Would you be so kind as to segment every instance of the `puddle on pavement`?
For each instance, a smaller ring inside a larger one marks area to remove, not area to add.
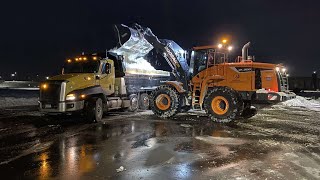
[[[103,170],[104,174],[115,175],[115,169],[123,165],[138,163],[137,167],[164,165],[167,161],[178,162],[174,157],[179,156],[181,161],[186,158],[186,163],[194,168],[207,167],[214,167],[221,166],[227,163],[236,162],[245,159],[251,158],[267,152],[248,146],[246,141],[236,138],[237,132],[234,125],[229,126],[209,123],[169,121],[162,122],[142,121],[118,121],[116,122],[106,122],[90,126],[86,129],[66,135],[62,135],[54,141],[52,146],[42,151],[22,157],[8,164],[0,166],[0,170],[6,175],[18,178],[24,177],[46,179],[52,177],[60,179],[78,179],[84,175]],[[198,159],[201,155],[205,159]],[[258,153],[250,153],[253,151]]]

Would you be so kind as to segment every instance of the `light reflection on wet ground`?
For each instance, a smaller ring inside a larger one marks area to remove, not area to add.
[[[14,117],[0,118],[0,137],[1,145],[0,149],[1,157],[0,174],[13,179],[28,178],[46,179],[50,178],[65,179],[107,179],[111,178],[120,179],[193,179],[203,178],[207,179],[234,178],[239,177],[252,179],[279,178],[290,177],[295,178],[300,177],[315,178],[320,177],[320,168],[319,147],[319,140],[312,138],[319,135],[319,129],[313,127],[318,121],[306,121],[305,119],[314,118],[318,115],[313,113],[301,116],[290,116],[290,112],[286,112],[288,118],[282,120],[280,114],[287,111],[262,111],[255,118],[245,122],[238,122],[228,125],[210,123],[203,114],[195,112],[178,116],[175,120],[161,120],[146,112],[133,115],[129,113],[116,113],[106,116],[102,123],[92,124],[87,124],[76,119],[72,119],[63,117],[59,120],[49,120],[30,112],[26,112]],[[293,157],[302,155],[309,157],[296,162]],[[126,169],[122,172],[115,172],[121,165]],[[299,123],[306,122],[308,125],[297,125],[293,125],[295,121]],[[275,123],[271,122],[275,117],[280,117]],[[294,135],[297,131],[304,132],[300,135]],[[303,163],[311,164],[304,168]],[[300,136],[310,137],[306,139]]]

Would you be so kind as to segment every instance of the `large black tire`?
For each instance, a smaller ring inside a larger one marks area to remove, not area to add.
[[[216,88],[209,90],[205,98],[204,103],[204,108],[211,119],[212,120],[216,122],[223,123],[227,123],[232,121],[236,119],[241,113],[241,108],[243,104],[241,100],[235,91],[230,88],[226,87],[216,87]]]
[[[132,94],[129,96],[130,100],[130,106],[128,108],[129,111],[132,112],[136,112],[138,110],[139,106],[139,100],[137,95],[136,94]]]
[[[151,93],[150,98],[150,107],[154,114],[161,118],[169,118],[173,116],[178,113],[179,105],[179,95],[177,91],[172,87],[167,85],[162,85],[156,89]]]
[[[149,95],[147,93],[143,93],[140,95],[139,102],[139,107],[141,110],[145,110],[149,109],[150,105]]]
[[[103,116],[103,103],[101,98],[92,98],[87,101],[86,100],[85,107],[85,117],[87,121],[92,122],[97,122],[101,121],[101,120]]]

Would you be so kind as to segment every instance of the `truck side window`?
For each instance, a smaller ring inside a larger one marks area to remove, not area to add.
[[[110,63],[106,63],[104,66],[104,71],[102,71],[106,74],[110,74],[111,72],[111,64]]]

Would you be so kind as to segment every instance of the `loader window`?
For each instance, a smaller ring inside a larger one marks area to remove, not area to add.
[[[207,51],[205,50],[197,50],[199,51],[195,51],[194,58],[194,74],[198,74],[198,73],[206,68],[206,64],[208,56],[207,58]]]
[[[100,63],[99,61],[81,61],[83,62],[79,62],[69,63],[65,64],[64,69],[64,74],[79,73],[93,73],[98,72]]]

